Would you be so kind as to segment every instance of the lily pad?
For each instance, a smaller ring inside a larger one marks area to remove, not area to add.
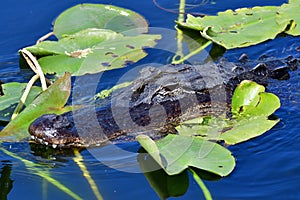
[[[233,117],[239,118],[240,117],[244,117],[251,116],[249,117],[258,116],[263,116],[267,117],[274,113],[280,106],[280,102],[279,98],[275,95],[270,93],[266,93],[264,87],[252,81],[245,80],[240,83],[237,87],[234,93],[232,100],[232,111]]]
[[[243,142],[255,137],[262,135],[264,133],[269,130],[279,122],[279,119],[275,120],[268,120],[266,117],[262,116],[258,116],[260,117],[255,117],[245,118],[235,122],[233,126],[231,129],[225,132],[220,135],[219,140],[224,140],[226,144],[232,145],[235,144]]]
[[[43,114],[54,113],[59,114],[68,111],[72,109],[71,107],[63,107],[67,101],[70,94],[71,84],[71,75],[67,72],[63,77],[59,79],[52,85],[48,89],[44,91],[29,105],[13,120],[0,132],[0,141],[9,141],[14,142],[19,141],[29,136],[28,132],[28,128],[31,122],[33,122],[35,119]]]
[[[207,140],[218,140],[221,132],[228,124],[228,120],[227,119],[223,119],[213,116],[207,116],[203,117],[200,117],[189,120],[182,123],[180,125],[176,127],[178,134],[185,136],[192,136],[201,137]]]
[[[229,145],[240,143],[261,135],[269,130],[279,122],[279,119],[269,119],[268,117],[276,111],[280,106],[280,100],[276,95],[266,92],[264,87],[254,82],[245,80],[240,83],[235,90],[232,99],[232,113],[233,119],[229,120],[211,116],[202,117],[187,121],[176,127],[178,134],[188,136],[195,136],[200,137],[206,140],[214,140],[219,141],[224,140],[226,144],[231,144]]]
[[[98,45],[93,49],[93,53],[88,56],[81,65],[79,70],[73,74],[79,76],[88,73],[96,73],[104,71],[109,70],[125,67],[129,63],[133,63],[145,57],[147,54],[143,49],[148,47],[152,47],[156,45],[156,41],[162,37],[159,35],[154,35],[143,34],[136,36],[125,36],[122,38],[111,40],[106,41]]]
[[[295,0],[293,1],[289,1],[289,4],[283,4],[279,9],[277,13],[277,22],[280,24],[286,24],[286,23],[290,24],[289,28],[285,31],[286,33],[291,35],[296,36],[300,35],[300,16],[299,12],[300,8],[300,2],[299,0]]]
[[[96,45],[107,40],[111,40],[123,37],[123,35],[115,32],[111,30],[91,28],[89,29],[82,30],[74,34],[65,36],[58,41],[45,41],[33,46],[27,47],[25,48],[33,54],[37,56],[60,55],[68,55],[74,58],[81,58],[85,57],[92,52],[91,49]]]
[[[276,19],[276,12],[279,7],[273,6],[266,6],[264,7],[243,8],[235,10],[228,10],[224,12],[219,12],[217,16],[195,17],[191,15],[188,15],[186,22],[180,25],[185,27],[194,29],[199,30],[202,36],[207,39],[211,40],[216,43],[228,49],[248,46],[260,43],[269,39],[274,39],[277,35],[285,30],[288,24],[288,23],[277,24]]]
[[[96,73],[117,68],[124,67],[129,62],[136,62],[147,55],[143,50],[144,47],[153,47],[161,37],[160,35],[151,35],[125,36],[116,33],[112,31],[100,29],[88,29],[65,37],[57,42],[53,41],[46,41],[34,46],[25,48],[38,57],[43,56],[38,61],[45,73],[52,74],[59,76],[63,75],[67,71],[78,76],[90,73]]]
[[[232,100],[232,107],[231,112],[232,110],[233,115],[237,115],[245,110],[243,110],[243,106],[254,106],[258,104],[259,100],[259,94],[265,91],[265,88],[261,85],[258,84],[254,82],[245,80],[240,84],[239,84],[234,92]]]
[[[294,0],[280,6],[270,6],[247,8],[242,8],[234,10],[228,10],[223,12],[219,12],[217,16],[194,17],[194,16],[188,14],[186,22],[176,23],[181,27],[200,31],[201,36],[228,49],[243,47],[257,44],[270,39],[274,39],[279,34],[283,32],[293,35],[293,36],[300,35],[300,12],[298,12],[300,5],[299,0]]]
[[[169,175],[173,175],[178,174],[183,171],[189,167],[194,167],[208,171],[216,174],[221,176],[225,176],[229,174],[234,168],[235,164],[235,160],[230,151],[218,144],[208,141],[201,138],[196,138],[178,135],[170,134],[164,138],[156,143],[151,140],[148,136],[142,135],[137,136],[137,139],[142,146]]]
[[[27,84],[26,83],[10,82],[11,83],[2,84],[2,86],[4,94],[3,96],[0,96],[0,120],[3,121],[10,121],[11,116],[14,110],[19,102],[22,95],[25,89]],[[30,91],[28,96],[25,102],[24,103],[25,106],[28,106],[34,99],[42,90],[41,87],[33,86]]]
[[[57,37],[61,38],[65,35],[69,35],[88,28],[108,29],[112,30],[116,32],[124,32],[129,31],[134,29],[134,32],[128,32],[135,35],[148,32],[148,23],[142,16],[137,13],[130,10],[110,5],[98,4],[81,4],[68,9],[58,16],[54,24],[54,32]]]

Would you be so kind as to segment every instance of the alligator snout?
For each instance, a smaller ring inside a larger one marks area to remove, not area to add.
[[[33,140],[34,140],[38,143],[40,143],[54,147],[54,148],[59,147],[77,145],[75,146],[80,146],[80,138],[75,130],[74,124],[64,116],[60,115],[52,114],[45,114],[38,118],[33,122],[31,124],[29,128],[29,132]]]

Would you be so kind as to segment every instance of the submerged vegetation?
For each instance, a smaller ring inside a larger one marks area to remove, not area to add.
[[[80,107],[65,106],[71,94],[71,76],[80,76],[125,67],[129,63],[136,62],[146,56],[145,47],[151,48],[155,46],[161,35],[147,34],[148,26],[146,21],[141,15],[129,10],[109,5],[93,4],[82,4],[69,9],[62,13],[55,21],[52,33],[46,36],[56,35],[57,41],[49,40],[44,37],[35,45],[20,50],[21,57],[27,62],[21,62],[23,67],[29,67],[36,73],[27,85],[15,82],[2,84],[3,94],[0,98],[0,120],[9,122],[5,128],[0,132],[0,140],[16,142],[29,137],[28,128],[31,122],[43,114],[50,113],[60,114]],[[235,159],[231,153],[223,144],[232,145],[247,141],[264,133],[278,123],[279,119],[270,116],[280,107],[280,101],[276,95],[265,92],[265,88],[257,83],[245,80],[234,91],[231,107],[232,118],[224,118],[212,116],[201,117],[186,121],[176,127],[177,135],[169,135],[157,142],[144,135],[137,136],[137,140],[143,148],[151,157],[162,170],[154,172],[147,172],[147,162],[140,162],[140,166],[149,182],[161,198],[183,195],[187,189],[187,173],[190,172],[203,191],[207,199],[211,199],[211,195],[200,178],[203,171],[222,177],[230,174],[235,166]],[[272,6],[248,8],[242,8],[234,11],[228,10],[215,16],[195,17],[189,14],[185,22],[178,20],[178,32],[182,33],[191,29],[199,31],[196,40],[201,39],[198,47],[191,48],[187,56],[179,55],[179,59],[174,59],[173,63],[182,63],[191,55],[195,54],[212,43],[222,46],[227,49],[244,47],[257,44],[270,39],[274,39],[280,32],[296,36],[300,35],[300,15],[298,11],[300,4],[300,0],[290,0],[288,4],[280,6]],[[2,148],[3,152],[25,163],[28,169],[55,185],[75,199],[80,199],[79,196],[52,178],[50,173],[43,172],[43,168]],[[133,83],[126,82],[103,91],[95,97],[106,98],[113,91]],[[157,181],[158,177],[172,183],[173,187],[162,185]],[[95,188],[93,181],[89,181],[98,199],[102,198]],[[41,79],[41,87],[33,86],[34,82]],[[52,80],[45,79],[44,74],[51,74]],[[51,81],[56,81],[47,88]],[[21,91],[25,91],[24,95],[20,95]]]

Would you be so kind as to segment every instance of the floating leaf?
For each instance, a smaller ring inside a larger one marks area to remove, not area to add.
[[[251,117],[242,119],[234,123],[233,127],[229,130],[221,134],[219,140],[224,140],[227,144],[231,145],[243,142],[255,137],[259,136],[269,130],[275,125],[279,122],[279,119],[275,120],[269,120],[264,116],[260,116],[258,117]]]
[[[111,31],[101,29],[88,29],[72,35],[66,36],[57,42],[51,41],[46,41],[34,46],[25,48],[36,56],[43,56],[38,61],[45,73],[52,74],[59,76],[63,75],[66,71],[70,72],[74,75],[83,75],[89,73],[96,73],[117,68],[124,67],[127,62],[136,62],[147,55],[143,50],[144,47],[153,47],[156,43],[155,41],[161,39],[160,35],[148,35],[128,36],[124,36]]]
[[[237,118],[242,116],[244,117],[251,116],[249,117],[256,116],[263,116],[268,117],[277,110],[280,106],[280,102],[279,98],[275,95],[270,93],[266,93],[263,86],[251,81],[244,80],[239,84],[234,92],[232,100],[232,114]]]
[[[211,140],[211,139],[219,141],[224,140],[226,144],[235,144],[249,140],[262,134],[269,130],[280,121],[277,119],[271,120],[267,118],[276,111],[280,106],[280,100],[276,95],[264,92],[266,88],[254,82],[245,80],[240,83],[235,90],[232,99],[232,112],[233,118],[232,120],[219,118],[211,116],[197,118],[189,121],[187,121],[176,127],[178,134],[188,136],[196,136],[201,137],[206,140]]]
[[[231,110],[234,115],[238,115],[241,112],[243,112],[242,108],[244,107],[242,106],[254,106],[258,104],[259,100],[259,95],[260,93],[265,91],[265,89],[262,85],[258,85],[258,84],[252,81],[248,81],[246,80],[237,86],[237,87],[234,92],[232,100],[232,108]]]
[[[176,129],[179,135],[188,136],[194,136],[201,137],[205,139],[218,140],[221,132],[223,128],[227,126],[228,120],[215,117],[216,116],[206,116],[204,117],[200,117],[189,120],[182,123],[178,126],[177,125]]]
[[[100,45],[95,47],[92,54],[91,54],[85,59],[80,68],[74,75],[82,75],[88,73],[94,73],[125,67],[127,63],[131,63],[136,62],[144,57],[148,54],[142,50],[145,47],[151,47],[155,46],[157,40],[158,40],[162,37],[159,35],[139,35],[137,36],[126,36],[123,38],[118,39],[101,43]]]
[[[91,28],[83,30],[71,35],[67,35],[62,38],[58,41],[45,41],[38,44],[30,47],[26,47],[26,49],[36,56],[61,55],[68,55],[74,58],[83,58],[93,51],[90,50],[94,46],[100,43],[108,40],[112,40],[118,38],[123,37],[123,35],[110,30],[102,29]]]
[[[130,10],[110,5],[96,4],[81,4],[68,9],[58,16],[54,24],[54,31],[55,35],[59,38],[63,37],[63,35],[69,35],[88,28],[108,29],[112,30],[116,32],[123,32],[130,31],[129,34],[135,34],[146,33],[148,30],[148,25],[146,20],[140,15]],[[129,30],[135,29],[134,32]]]
[[[194,167],[208,171],[216,174],[221,176],[225,176],[229,174],[233,169],[235,165],[235,160],[230,151],[223,147],[218,144],[199,138],[188,137],[179,135],[174,135],[170,134],[164,138],[156,143],[151,140],[148,136],[143,135],[136,138],[142,146],[163,168],[166,172],[170,175],[178,174],[188,167]]]
[[[3,96],[0,96],[0,120],[3,121],[10,121],[11,116],[14,110],[19,102],[22,95],[25,89],[27,84],[26,83],[10,82],[11,83],[2,84],[2,86],[4,94]],[[23,105],[28,106],[33,100],[42,90],[40,87],[34,86],[33,86],[30,91],[25,103]]]
[[[295,36],[300,35],[300,16],[299,12],[300,8],[300,2],[299,0],[295,0],[293,1],[289,1],[289,4],[283,4],[279,9],[277,13],[277,22],[280,24],[286,24],[286,23],[290,24],[289,28],[285,32],[288,34]]]
[[[242,8],[234,10],[228,10],[223,12],[219,12],[217,16],[195,17],[191,15],[188,15],[186,22],[180,23],[176,23],[181,27],[200,31],[201,36],[228,49],[244,47],[260,43],[269,39],[273,39],[280,33],[284,32],[295,36],[300,34],[300,12],[298,12],[300,5],[299,0],[295,0],[293,1],[289,1],[289,4],[284,4],[281,6],[270,6],[247,8]]]
[[[275,95],[270,93],[266,93],[264,87],[254,82],[250,81],[242,81],[240,85],[236,89],[233,96],[232,103],[232,109],[233,117],[236,119],[232,121],[231,128],[227,131],[221,134],[220,139],[224,140],[228,144],[234,144],[242,142],[258,136],[264,133],[269,130],[275,125],[279,122],[279,119],[271,120],[267,118],[276,111],[280,106],[280,102],[279,98]]]
[[[84,59],[80,58],[75,58],[65,55],[56,55],[52,56],[46,56],[39,59],[38,61],[43,70],[44,73],[47,74],[56,74],[56,76],[59,76],[63,74],[67,71],[73,74],[79,70],[82,63],[83,63]]]
[[[0,132],[0,141],[18,141],[24,138],[29,136],[28,133],[28,128],[31,122],[32,122],[38,117],[43,114],[50,113],[54,113],[59,114],[70,110],[72,107],[63,107],[67,101],[70,94],[71,82],[71,75],[67,72],[63,77],[59,79],[45,91],[43,92],[29,105],[12,121]]]
[[[186,22],[180,25],[185,27],[194,29],[199,30],[202,36],[228,49],[240,47],[244,47],[260,43],[269,39],[274,39],[278,33],[280,33],[284,31],[288,24],[288,23],[277,24],[276,19],[276,12],[279,7],[273,6],[267,6],[263,7],[243,8],[235,10],[228,10],[224,12],[219,12],[217,16],[195,17],[191,15],[188,15]]]

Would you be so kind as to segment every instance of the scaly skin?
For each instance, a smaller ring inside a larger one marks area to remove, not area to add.
[[[130,86],[119,90],[115,93],[110,104],[100,108],[88,107],[75,111],[65,113],[61,115],[49,114],[44,115],[35,120],[29,127],[29,131],[36,142],[55,147],[85,147],[105,144],[110,141],[117,142],[121,142],[134,140],[135,136],[142,133],[146,134],[155,139],[160,138],[169,133],[175,133],[174,127],[184,120],[207,115],[219,115],[228,113],[233,89],[243,80],[252,80],[264,85],[266,85],[269,77],[279,79],[285,79],[289,78],[288,70],[293,69],[298,65],[298,60],[289,59],[285,63],[285,67],[275,69],[278,65],[279,61],[265,64],[260,64],[251,70],[249,70],[231,63],[223,61],[217,67],[211,63],[203,65],[169,65],[159,68],[147,67],[141,70],[140,75]]]

